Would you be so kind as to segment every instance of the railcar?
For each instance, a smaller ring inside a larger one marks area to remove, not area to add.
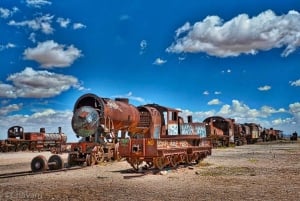
[[[248,126],[250,131],[250,133],[246,136],[247,142],[247,144],[253,144],[257,142],[260,137],[261,131],[262,133],[262,128],[259,124],[255,123],[245,123],[245,126]]]
[[[136,128],[140,131],[129,138],[120,139],[119,150],[120,156],[126,158],[127,162],[136,170],[138,170],[140,165],[144,162],[147,164],[147,168],[154,166],[155,168],[162,169],[167,166],[175,167],[179,164],[190,164],[193,162],[198,162],[211,154],[211,144],[206,135],[205,123],[192,122],[192,117],[188,116],[188,122],[184,122],[183,118],[179,116],[180,111],[178,110],[154,104],[148,104],[137,108],[140,113],[140,121]]]
[[[231,118],[226,118],[219,116],[212,116],[203,120],[203,123],[207,124],[206,125],[207,135],[211,140],[213,145],[213,147],[224,146],[229,146],[231,142],[233,145],[234,141],[234,123]]]
[[[60,126],[58,129],[58,133],[46,133],[46,132],[45,128],[40,128],[40,132],[24,132],[24,128],[21,126],[13,126],[8,129],[7,134],[7,139],[3,140],[1,140],[0,145],[0,151],[4,152],[13,151],[24,151],[28,150],[33,151],[39,151],[55,149],[59,149],[62,145],[66,144],[67,139],[67,135],[65,135],[62,131]]]

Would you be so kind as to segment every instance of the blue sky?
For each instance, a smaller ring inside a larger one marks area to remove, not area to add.
[[[70,141],[76,141],[71,126],[72,109],[77,98],[85,93],[94,93],[102,97],[126,97],[136,106],[148,103],[155,103],[182,110],[182,116],[193,115],[193,121],[202,121],[209,116],[216,115],[233,118],[239,123],[252,122],[260,123],[264,127],[283,130],[286,135],[295,131],[300,132],[300,10],[300,5],[298,0],[272,1],[256,1],[252,0],[240,1],[227,0],[221,1],[170,0],[132,1],[120,0],[116,1],[44,0],[24,0],[18,1],[0,0],[0,139],[6,138],[7,129],[14,125],[21,125],[28,131],[36,131],[45,126],[47,132],[56,132],[59,125],[67,133]]]

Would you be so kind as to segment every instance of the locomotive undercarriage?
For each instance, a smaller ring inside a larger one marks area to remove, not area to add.
[[[70,166],[79,165],[83,165],[85,162],[87,166],[90,166],[101,163],[105,161],[115,160],[119,159],[118,154],[116,148],[117,148],[117,144],[113,143],[106,143],[102,144],[91,142],[80,142],[82,143],[78,143],[74,144],[69,153],[68,158],[68,165]]]
[[[197,164],[207,156],[211,154],[210,151],[202,148],[197,147],[197,148],[186,150],[187,149],[177,150],[165,150],[161,151],[161,155],[153,157],[141,157],[137,156],[127,157],[126,160],[133,168],[134,170],[138,171],[143,163],[147,163],[141,168],[145,168],[148,169],[153,167],[158,169],[161,170],[165,168],[166,167],[170,167],[175,168],[179,165],[181,164],[188,165],[195,163]]]

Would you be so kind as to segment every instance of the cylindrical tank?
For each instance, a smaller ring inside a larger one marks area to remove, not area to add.
[[[126,130],[130,132],[130,130],[136,127],[140,119],[139,112],[136,107],[128,103],[128,99],[118,99],[114,100],[107,98],[102,98],[94,94],[89,93],[82,96],[76,101],[73,112],[72,127],[75,133],[79,136],[83,137],[87,137],[96,133],[99,128],[103,129],[108,132],[122,130]]]
[[[45,133],[43,134],[44,136],[44,141],[57,141],[66,142],[67,138],[68,137],[64,134],[50,133]]]

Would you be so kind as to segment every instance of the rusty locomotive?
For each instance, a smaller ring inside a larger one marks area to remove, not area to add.
[[[117,160],[124,157],[130,165],[137,171],[143,162],[145,167],[149,168],[152,167],[162,169],[167,166],[176,167],[179,163],[187,164],[196,163],[210,155],[212,147],[210,142],[206,137],[206,131],[205,124],[201,122],[192,122],[192,117],[188,116],[188,122],[185,123],[183,118],[179,114],[179,110],[161,106],[156,104],[150,104],[137,107],[130,105],[128,99],[120,98],[112,99],[100,97],[91,93],[80,96],[74,106],[72,122],[72,127],[77,136],[82,138],[81,142],[71,144],[71,148],[68,154],[68,166],[87,164],[85,165],[90,166],[104,161]],[[33,171],[42,171],[48,168],[53,169],[61,169],[63,163],[60,155],[53,155],[47,162],[44,156],[38,156],[33,159],[31,165]]]
[[[245,123],[241,124],[236,122],[235,119],[230,118],[226,118],[219,116],[211,116],[202,121],[206,124],[207,134],[208,138],[210,138],[212,143],[213,147],[225,146],[229,146],[230,144],[235,145],[252,144],[258,142],[259,140],[264,141],[268,141],[275,140],[279,139],[282,134],[282,131],[271,128],[262,128],[259,124],[255,123]]]
[[[40,132],[24,132],[24,128],[20,126],[13,126],[8,129],[7,134],[7,139],[3,140],[0,140],[0,152],[19,151],[28,151],[26,150],[35,151],[41,151],[46,150],[57,149],[59,148],[67,142],[67,135],[65,135],[62,131],[61,127],[58,128],[58,133],[46,133],[46,132],[45,128],[40,128]]]

